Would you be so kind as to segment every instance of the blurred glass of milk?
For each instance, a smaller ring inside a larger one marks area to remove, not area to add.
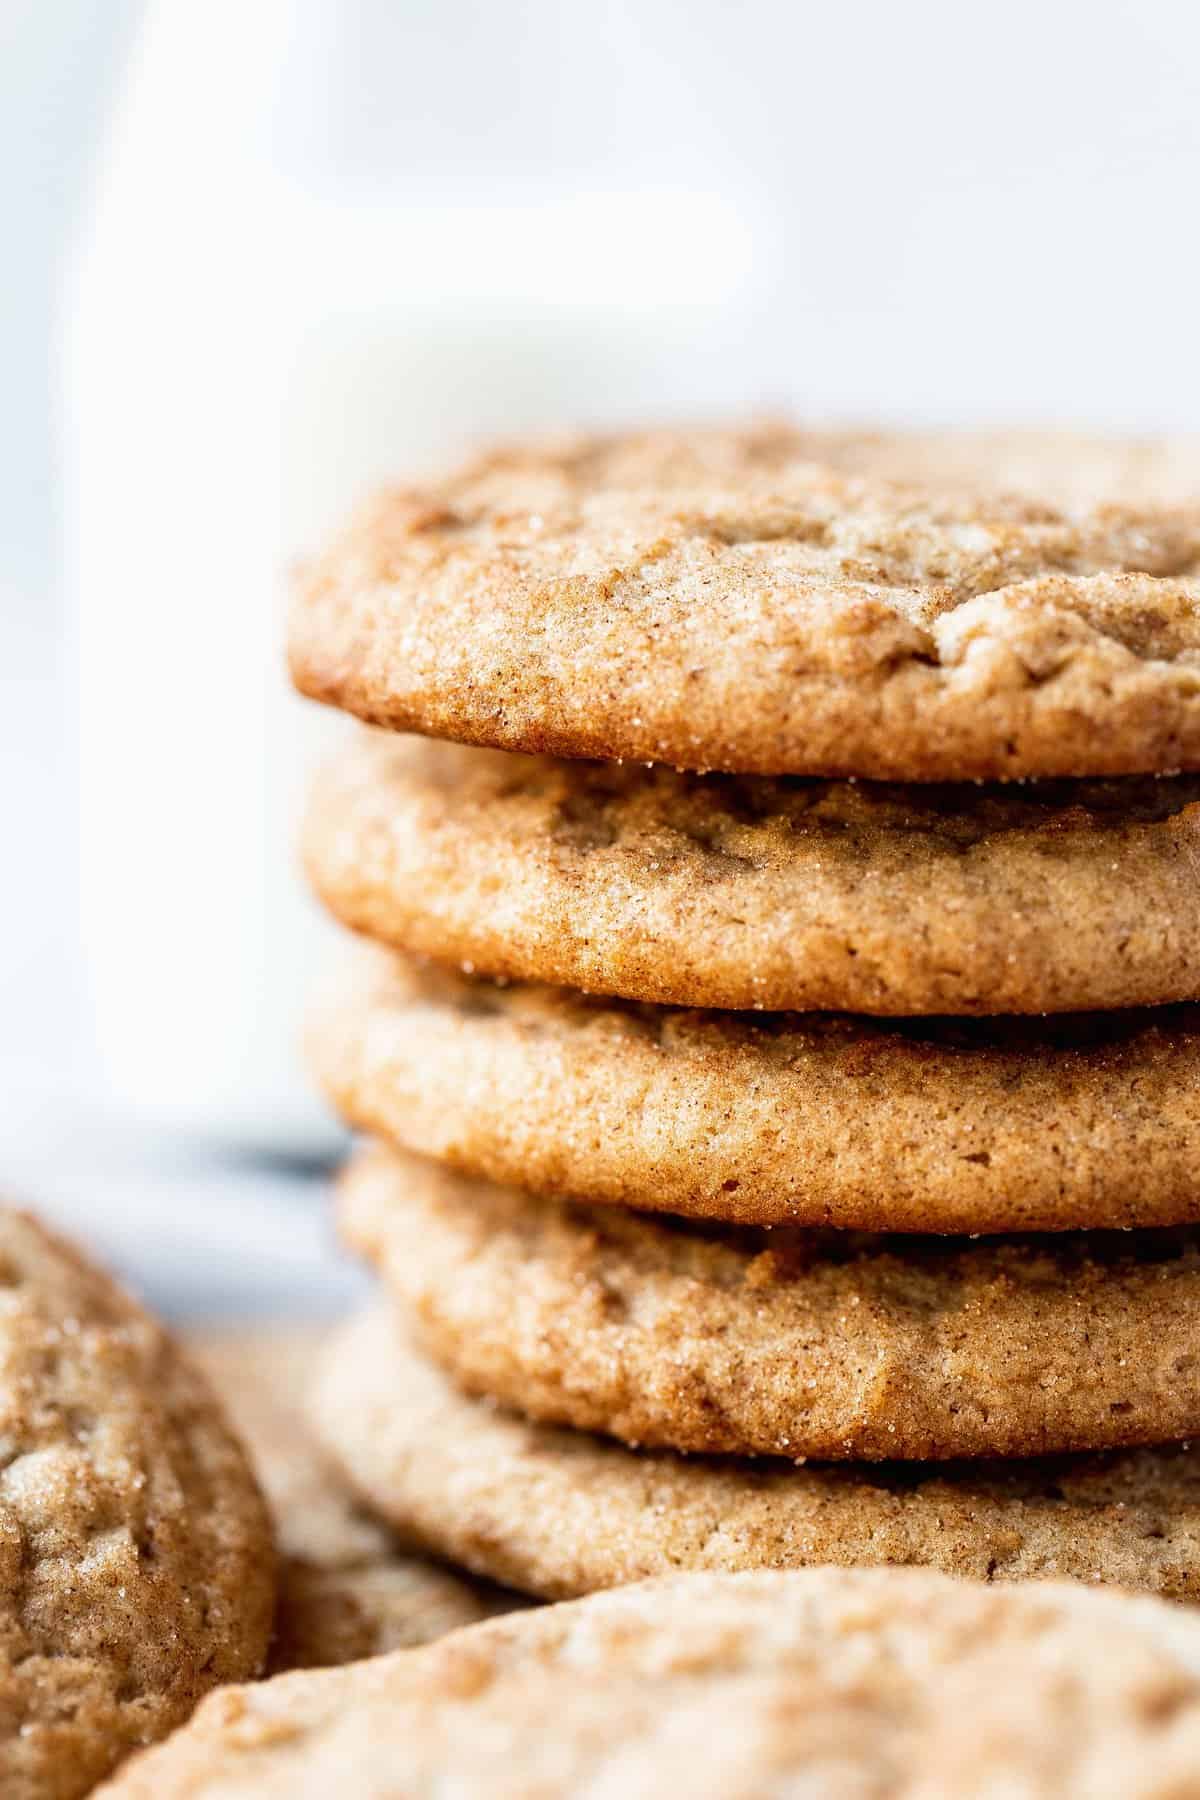
[[[306,1156],[332,1149],[337,1134],[305,1082],[297,1046],[306,998],[332,929],[319,919],[295,872],[294,833],[308,769],[345,722],[291,697],[282,674],[282,623],[289,565],[312,549],[366,486],[443,460],[476,437],[534,428],[715,412],[745,393],[750,232],[732,188],[654,180],[672,119],[656,115],[649,146],[625,129],[588,148],[620,38],[580,51],[558,0],[508,7],[438,0],[401,7],[321,0],[163,0],[151,6],[121,94],[68,294],[65,335],[67,543],[78,635],[83,937],[99,1066],[109,1104],[131,1119],[250,1149]],[[517,96],[507,116],[493,98],[512,77],[497,57],[520,58],[522,89],[554,94],[565,166]]]

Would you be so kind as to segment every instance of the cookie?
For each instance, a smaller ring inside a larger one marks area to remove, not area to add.
[[[266,1650],[274,1598],[274,1564],[269,1519],[248,1465],[207,1387],[162,1328],[109,1279],[26,1214],[2,1208],[0,1227],[0,1787],[7,1800],[70,1800],[89,1791],[125,1754],[173,1730],[211,1687],[257,1674]]]
[[[1032,1020],[874,1021],[846,1016],[678,1011],[534,986],[506,986],[444,973],[368,948],[318,1014],[309,1036],[311,1065],[348,1122],[474,1175],[540,1192],[741,1223],[791,1223],[893,1231],[978,1232],[1170,1225],[1200,1220],[1200,1006]]]
[[[1165,1448],[1000,1463],[828,1465],[684,1457],[668,1451],[633,1451],[611,1440],[530,1422],[466,1397],[409,1344],[397,1319],[382,1310],[362,1316],[332,1343],[312,1407],[324,1440],[373,1507],[435,1553],[527,1593],[557,1600],[675,1570],[728,1570],[819,1565],[919,1564],[982,1579],[1020,1580],[1056,1576],[1142,1589],[1180,1599],[1200,1599],[1200,1451]]]
[[[394,1533],[364,1510],[311,1433],[303,1411],[326,1333],[317,1329],[264,1329],[199,1333],[189,1341],[189,1354],[208,1377],[249,1450],[273,1513],[281,1559],[278,1602],[269,1671],[334,1665],[425,1642],[506,1608],[500,1591],[463,1578],[421,1556],[404,1553]]]
[[[1200,1753],[1200,1620],[1158,1601],[1055,1584],[991,1589],[918,1570],[809,1572],[675,1577],[477,1627],[421,1651],[340,1671],[293,1676],[216,1696],[174,1741],[141,1759],[109,1792],[126,1800],[217,1800],[217,1796],[450,1795],[546,1800],[559,1796],[692,1796],[700,1800],[812,1794],[835,1800],[882,1800],[888,1796],[1079,1796],[1081,1800],[1156,1800],[1195,1793]]]
[[[836,1010],[890,1015],[1040,1013],[1146,1005],[1200,997],[1200,776],[1096,782],[938,787],[685,775],[663,768],[533,758],[366,731],[316,783],[304,832],[305,862],[318,895],[345,924],[396,947],[495,977],[542,981],[641,1000],[701,1007]]]
[[[614,1435],[626,1442],[708,1453],[858,1460],[996,1457],[1169,1441],[1200,1433],[1200,1229],[983,1239],[890,1237],[802,1230],[716,1227],[536,1197],[460,1176],[430,1163],[377,1151],[360,1156],[342,1179],[339,1218],[347,1242],[371,1259],[418,1325],[422,1343],[461,1386],[541,1420]]]
[[[1183,504],[1123,503],[1109,485],[1122,458],[1099,451],[1094,478],[1051,475],[1037,492],[1006,490],[1002,460],[973,485],[954,473],[956,439],[938,456],[923,452],[907,485],[860,473],[853,440],[769,427],[596,438],[495,450],[439,483],[387,493],[365,510],[301,581],[291,623],[289,660],[299,690],[381,725],[511,750],[756,773],[870,777],[905,781],[1132,774],[1200,767],[1200,488]]]

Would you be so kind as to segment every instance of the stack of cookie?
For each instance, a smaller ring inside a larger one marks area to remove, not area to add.
[[[492,454],[440,485],[383,496],[310,574],[293,620],[292,661],[298,687],[373,724],[317,786],[305,835],[314,886],[339,918],[375,943],[312,1034],[321,1079],[348,1122],[376,1136],[343,1180],[341,1224],[381,1271],[389,1300],[331,1350],[315,1403],[324,1437],[369,1503],[411,1537],[478,1572],[534,1594],[565,1597],[670,1569],[902,1562],[988,1576],[1068,1575],[1190,1596],[1200,1585],[1200,1261],[1200,775],[1200,634],[1200,470],[1186,451],[1029,438],[883,438],[771,428],[574,442]]]

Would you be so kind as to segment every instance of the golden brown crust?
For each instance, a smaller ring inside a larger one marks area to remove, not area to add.
[[[7,1800],[69,1800],[88,1791],[128,1752],[168,1733],[216,1685],[257,1674],[265,1653],[274,1599],[274,1561],[267,1513],[244,1457],[205,1385],[160,1326],[112,1282],[26,1214],[0,1210],[0,1368],[0,1440],[4,1449],[0,1490],[0,1787]]]
[[[362,515],[302,582],[291,624],[290,663],[299,690],[381,725],[513,750],[771,774],[849,775],[904,780],[1113,775],[1200,767],[1200,485],[1182,505],[1118,504],[1111,485],[1123,459],[1098,450],[1093,482],[1072,471],[1035,492],[1006,491],[1002,458],[973,485],[954,473],[955,440],[941,457],[922,454],[906,487],[856,469],[905,470],[855,453],[853,440],[773,427],[740,431],[663,433],[496,451],[439,484],[385,495]]]
[[[1200,1008],[1191,1006],[1040,1021],[872,1021],[847,1017],[684,1012],[455,976],[364,949],[359,970],[319,1015],[310,1034],[311,1059],[328,1094],[351,1124],[471,1174],[538,1192],[748,1224],[794,1223],[895,1231],[984,1232],[1174,1225],[1200,1218]]]
[[[365,731],[317,781],[303,835],[307,867],[316,891],[343,923],[395,947],[494,977],[540,981],[654,1002],[706,1007],[831,1010],[900,1015],[1064,1012],[1200,998],[1200,777],[1001,786],[901,787],[868,783],[681,775],[669,769],[533,758]]]
[[[281,1558],[278,1602],[268,1672],[330,1666],[418,1644],[506,1609],[499,1591],[467,1579],[401,1547],[394,1533],[362,1507],[336,1466],[317,1444],[304,1415],[308,1392],[317,1375],[325,1328],[273,1328],[197,1332],[189,1341],[188,1353],[209,1379],[250,1452],[272,1511]]]
[[[820,1565],[920,1564],[981,1579],[1024,1580],[1056,1576],[1143,1589],[1176,1598],[1200,1598],[1200,1454],[1193,1450],[1130,1450],[1099,1456],[953,1465],[789,1465],[772,1461],[741,1462],[628,1449],[616,1442],[526,1421],[464,1396],[409,1344],[396,1319],[379,1309],[354,1322],[330,1347],[326,1369],[314,1396],[315,1419],[324,1439],[371,1505],[431,1549],[483,1575],[545,1598],[565,1598],[675,1570],[732,1570]]]
[[[351,1246],[371,1259],[416,1323],[422,1344],[464,1389],[548,1422],[611,1434],[630,1443],[709,1453],[870,1460],[999,1457],[1171,1441],[1200,1433],[1200,1239],[1195,1231],[1077,1234],[973,1240],[871,1237],[844,1233],[696,1226],[629,1212],[540,1199],[458,1176],[427,1162],[376,1149],[358,1156],[342,1180],[338,1219]]]
[[[140,1760],[110,1792],[115,1800],[322,1799],[336,1791],[374,1800],[421,1794],[486,1794],[496,1800],[555,1800],[558,1796],[686,1794],[704,1800],[809,1794],[833,1800],[914,1800],[929,1794],[1157,1800],[1194,1793],[1200,1748],[1200,1624],[1188,1613],[1152,1600],[1059,1584],[987,1589],[917,1570],[679,1577],[479,1626],[423,1651],[331,1673],[296,1676],[218,1696],[173,1743]]]

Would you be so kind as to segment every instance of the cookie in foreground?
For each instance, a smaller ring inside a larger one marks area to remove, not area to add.
[[[430,1647],[333,1671],[296,1674],[214,1696],[173,1740],[136,1762],[106,1791],[112,1800],[279,1796],[475,1793],[524,1800],[581,1794],[731,1796],[801,1791],[825,1795],[1030,1793],[1127,1800],[1193,1792],[1200,1759],[1200,1619],[1156,1601],[1060,1584],[990,1587],[920,1571],[813,1571],[736,1576],[681,1576],[469,1628]]]
[[[274,1550],[267,1511],[243,1452],[211,1394],[164,1329],[105,1275],[25,1213],[0,1209],[0,1440],[4,1446],[0,1517],[0,1792],[17,1800],[74,1800],[106,1775],[124,1755],[169,1733],[211,1688],[258,1674],[266,1652],[275,1595]]]

